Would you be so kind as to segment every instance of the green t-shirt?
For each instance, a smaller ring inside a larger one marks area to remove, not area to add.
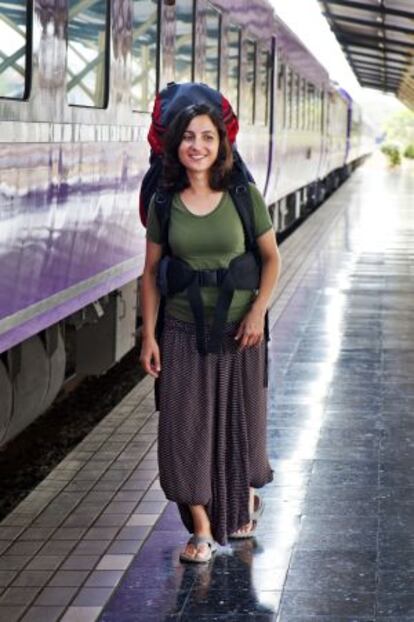
[[[207,215],[199,216],[192,214],[186,207],[177,193],[173,196],[169,229],[169,244],[173,255],[184,260],[195,270],[227,268],[232,259],[245,252],[245,240],[243,228],[239,215],[228,192],[225,192],[216,208]],[[250,191],[254,208],[254,223],[257,238],[273,227],[266,205],[260,193],[254,185],[250,183]],[[229,310],[228,321],[239,321],[248,310],[254,297],[254,292],[246,290],[236,290]],[[194,321],[185,292],[167,299],[166,310],[172,316],[185,321]],[[211,322],[219,290],[215,287],[202,287],[201,291],[207,322]],[[148,219],[147,238],[154,243],[161,244],[161,232],[153,201],[151,201]]]

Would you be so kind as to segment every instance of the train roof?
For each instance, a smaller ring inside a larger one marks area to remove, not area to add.
[[[266,39],[276,34],[278,48],[281,53],[281,59],[289,64],[294,70],[313,82],[321,88],[329,82],[329,76],[326,70],[306,47],[297,36],[277,15],[268,0],[213,0],[215,6],[226,12],[237,15],[237,22],[255,37],[259,39]]]
[[[278,43],[282,51],[282,59],[287,61],[302,75],[319,86],[321,88],[328,85],[330,81],[328,72],[326,69],[299,38],[277,14],[274,17],[274,21]]]
[[[318,0],[323,12],[355,73],[360,85],[393,93],[405,104],[414,110],[414,74],[412,74],[414,46],[413,38],[414,34],[414,4],[412,0]]]

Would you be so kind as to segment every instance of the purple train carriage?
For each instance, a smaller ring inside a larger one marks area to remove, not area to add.
[[[230,99],[242,122],[238,146],[268,204],[277,233],[290,228],[334,189],[371,150],[370,136],[357,105],[345,92],[331,83],[327,72],[273,12],[266,0],[97,0],[86,3],[80,0],[0,0],[0,445],[17,435],[51,404],[66,379],[74,374],[101,374],[135,345],[137,306],[137,282],[143,267],[145,233],[138,219],[138,188],[148,162],[147,132],[155,91],[170,81],[201,81],[221,90]]]

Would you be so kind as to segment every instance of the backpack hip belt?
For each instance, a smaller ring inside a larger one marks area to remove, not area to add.
[[[160,261],[157,277],[157,282],[161,295],[169,297],[182,292],[186,293],[195,321],[197,346],[198,351],[202,354],[219,352],[230,306],[236,289],[256,291],[260,284],[260,268],[257,258],[254,253],[250,251],[236,257],[231,261],[227,269],[209,270],[194,270],[183,260],[166,255]],[[204,308],[199,287],[217,287],[219,291],[215,309],[209,344],[206,346]]]

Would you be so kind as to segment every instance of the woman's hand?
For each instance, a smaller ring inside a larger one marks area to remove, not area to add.
[[[161,370],[160,357],[160,352],[159,347],[154,337],[143,337],[141,350],[140,357],[140,362],[145,372],[149,374],[154,378],[158,378],[159,374]]]
[[[264,335],[264,329],[266,309],[258,308],[254,304],[250,310],[242,320],[236,334],[235,339],[240,341],[240,349],[242,349],[259,345],[263,341]]]

